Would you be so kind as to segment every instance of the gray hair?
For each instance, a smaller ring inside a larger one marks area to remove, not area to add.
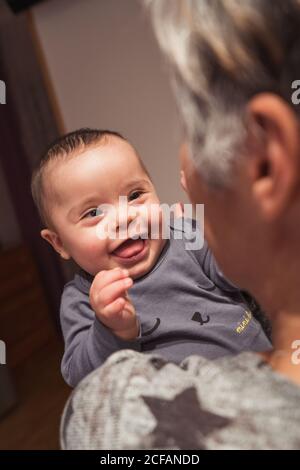
[[[184,122],[191,153],[202,176],[208,183],[217,187],[229,185],[233,166],[239,154],[245,150],[249,124],[246,113],[246,106],[251,97],[261,92],[271,92],[277,94],[293,107],[291,85],[300,73],[300,0],[144,0],[151,12],[157,38],[170,63],[177,101]],[[299,108],[295,107],[295,111],[299,113]]]

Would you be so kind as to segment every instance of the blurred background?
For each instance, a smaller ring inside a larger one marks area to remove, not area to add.
[[[139,0],[0,0],[0,77],[1,83],[0,126],[0,361],[0,449],[59,449],[58,434],[60,417],[65,402],[71,390],[62,380],[60,370],[63,345],[59,323],[59,303],[64,284],[74,275],[74,266],[63,263],[40,237],[41,225],[30,194],[30,176],[47,145],[60,134],[82,127],[109,128],[121,132],[136,146],[155,183],[162,202],[173,203],[184,198],[179,186],[178,148],[181,136],[179,120],[170,88],[167,70],[156,44],[151,27]]]

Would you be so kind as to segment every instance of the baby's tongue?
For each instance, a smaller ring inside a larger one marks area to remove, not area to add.
[[[144,241],[141,239],[134,240],[130,239],[128,240],[127,240],[118,247],[114,252],[117,256],[124,258],[128,258],[133,256],[141,252],[144,246]]]

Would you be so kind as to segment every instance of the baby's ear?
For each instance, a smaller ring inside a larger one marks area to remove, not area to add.
[[[40,233],[42,238],[46,240],[62,258],[67,260],[70,259],[70,255],[68,254],[64,248],[62,243],[58,235],[54,231],[47,229],[42,229]]]

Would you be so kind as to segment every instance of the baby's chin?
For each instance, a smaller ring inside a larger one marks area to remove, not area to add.
[[[99,267],[85,266],[77,263],[78,267],[84,270],[88,274],[94,278],[98,273],[102,271],[106,271],[117,268],[125,269],[129,272],[129,276],[133,279],[137,279],[143,276],[148,273],[152,269],[155,264],[156,259],[152,255],[152,257],[148,256],[150,257],[142,262],[139,262],[128,266],[121,263],[119,263],[114,260],[114,262],[108,265]]]
[[[142,277],[148,273],[150,271],[151,271],[155,264],[155,262],[147,262],[149,263],[143,262],[145,263],[136,263],[138,264],[130,268],[128,268],[129,274],[130,277],[134,280],[138,279]]]

